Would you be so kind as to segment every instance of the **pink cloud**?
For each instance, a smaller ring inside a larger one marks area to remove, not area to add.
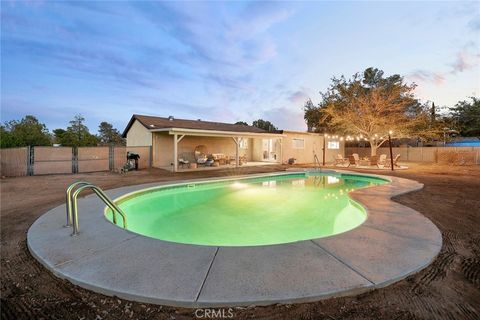
[[[445,81],[445,76],[441,73],[428,71],[426,70],[417,70],[409,75],[408,77],[411,81],[419,83],[432,83],[436,85],[442,85]]]

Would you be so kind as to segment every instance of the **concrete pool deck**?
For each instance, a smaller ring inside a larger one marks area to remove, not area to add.
[[[79,200],[80,235],[71,237],[71,228],[63,228],[66,218],[65,205],[56,207],[40,217],[29,229],[27,239],[29,250],[40,262],[56,275],[82,287],[111,296],[150,303],[188,307],[256,305],[313,301],[334,296],[352,295],[388,285],[424,268],[434,259],[440,250],[442,242],[440,231],[424,216],[412,209],[391,201],[393,196],[421,189],[424,185],[411,180],[367,174],[360,175],[381,177],[390,180],[390,184],[355,190],[349,196],[363,205],[368,213],[367,220],[360,226],[350,231],[330,237],[284,244],[246,247],[222,247],[179,244],[145,237],[120,228],[107,221],[103,215],[104,204],[92,194]],[[110,197],[115,198],[133,191],[162,184],[154,183],[113,189],[106,192]]]

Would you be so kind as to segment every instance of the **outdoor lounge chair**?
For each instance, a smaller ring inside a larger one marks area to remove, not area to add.
[[[348,167],[352,165],[358,166],[359,165],[359,161],[358,154],[353,154],[355,155],[350,155],[348,158]],[[356,155],[357,157],[354,156]]]
[[[397,154],[393,160],[393,165],[396,167],[400,167],[400,165],[398,165],[398,161],[401,155],[399,154]]]
[[[397,154],[393,159],[393,165],[394,167],[398,167],[399,169],[400,165],[398,163],[398,161],[401,155],[399,154]],[[386,161],[386,166],[390,166],[391,165],[391,161],[389,157]]]
[[[386,163],[387,155],[385,154],[381,154],[379,158],[376,165],[377,165],[378,168],[382,168],[385,167]]]
[[[372,155],[370,158],[370,160],[369,165],[372,166],[378,166],[378,156],[376,155]]]
[[[344,158],[341,154],[336,154],[338,155],[334,156],[334,164],[335,166],[339,165],[344,166],[349,163],[349,162],[348,158]]]

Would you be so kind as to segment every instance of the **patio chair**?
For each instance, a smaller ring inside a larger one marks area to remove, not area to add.
[[[385,167],[386,163],[387,155],[385,154],[381,154],[379,158],[376,165],[377,165],[378,168],[382,168]]]
[[[400,167],[400,164],[399,166],[398,161],[401,155],[399,154],[397,154],[394,159],[393,162],[394,166],[396,167]]]
[[[208,159],[206,152],[207,154],[207,147],[204,145],[200,145],[196,147],[194,153],[195,160],[197,164],[206,165],[207,165]]]
[[[393,166],[396,167],[400,167],[400,164],[399,166],[398,161],[401,155],[399,154],[397,154],[393,159]],[[386,162],[387,165],[390,165],[390,159],[387,159]]]
[[[182,168],[184,168],[184,166],[190,167],[190,163],[189,161],[184,159],[185,158],[179,158],[178,161],[179,166]]]
[[[339,165],[344,166],[349,163],[348,159],[344,158],[341,154],[336,154],[338,155],[334,156],[334,164],[335,166]]]
[[[357,155],[357,160],[354,155],[350,155],[348,158],[348,164],[347,168],[348,167],[352,165],[357,166],[359,165],[359,161],[358,154]]]

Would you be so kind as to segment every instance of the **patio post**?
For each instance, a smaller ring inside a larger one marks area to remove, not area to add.
[[[174,134],[173,139],[174,137],[174,155],[173,164],[174,172],[177,172],[178,166],[178,153],[177,155],[178,149],[177,151],[178,147],[177,134]]]
[[[391,141],[391,137],[392,131],[389,131],[388,137],[389,145],[390,156],[391,164],[391,170],[394,171],[393,155]]]
[[[236,167],[240,166],[239,165],[239,137],[234,137],[233,139],[236,145]]]

